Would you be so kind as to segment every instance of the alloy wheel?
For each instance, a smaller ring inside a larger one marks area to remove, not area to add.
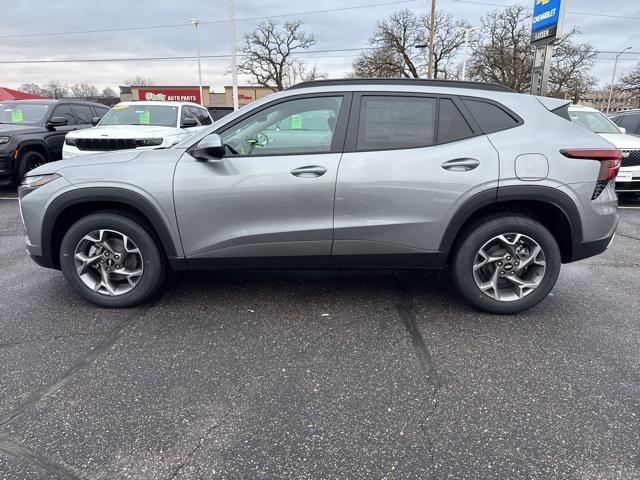
[[[533,292],[540,286],[546,271],[546,261],[544,252],[541,246],[530,237],[520,233],[506,233],[494,237],[484,244],[475,255],[473,263],[473,277],[478,288],[487,296],[499,301],[508,302],[520,300]]]
[[[143,271],[143,258],[139,248],[127,235],[114,230],[103,229],[93,231],[83,237],[78,243],[74,252],[74,263],[78,276],[84,284],[95,292],[109,296],[119,296],[127,293],[134,289],[142,277]]]

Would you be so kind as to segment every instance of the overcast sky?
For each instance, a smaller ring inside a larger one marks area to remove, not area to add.
[[[65,35],[27,36],[43,33],[153,26],[187,23],[191,18],[220,22],[201,25],[202,55],[228,54],[229,50],[229,31],[227,23],[227,2],[223,0],[168,0],[158,1],[106,0],[89,2],[85,0],[2,0],[0,31],[0,60],[107,58],[195,55],[195,34],[193,26]],[[334,12],[308,13],[285,18],[300,18],[305,24],[305,29],[315,35],[317,40],[314,51],[364,47],[377,21],[402,8],[407,8],[421,14],[427,13],[429,0],[402,1],[398,0],[298,0],[294,2],[282,0],[235,0],[239,46],[244,32],[252,30],[259,21],[254,18],[363,6],[368,7]],[[15,88],[24,83],[45,83],[53,79],[69,84],[84,81],[97,85],[117,88],[124,80],[137,74],[151,78],[159,85],[197,85],[197,66],[195,61],[157,61],[86,63],[11,64],[0,65],[0,86]],[[577,26],[583,30],[582,39],[601,51],[619,51],[629,46],[640,53],[640,0],[617,0],[609,2],[598,0],[569,0],[568,11],[565,29]],[[482,16],[512,2],[501,0],[438,0],[438,9],[476,25]],[[307,54],[303,57],[334,78],[343,76],[349,71],[356,52]],[[229,59],[205,59],[203,63],[203,82],[219,92],[224,84],[230,84],[230,76],[225,74]],[[601,54],[592,73],[604,83],[609,81],[613,67],[613,54]],[[622,56],[618,70],[622,74],[632,69],[640,60],[640,54]],[[613,5],[617,8],[603,9],[604,5]],[[598,16],[602,12],[616,18]]]

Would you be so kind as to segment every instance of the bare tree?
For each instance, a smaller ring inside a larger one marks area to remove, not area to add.
[[[550,87],[549,95],[553,96],[570,98],[575,103],[593,88],[598,83],[598,79],[590,75],[597,54],[594,48],[588,43],[575,44],[572,38],[580,34],[579,29],[575,28],[559,40],[555,47],[549,81]]]
[[[302,60],[297,60],[292,57],[295,53],[305,50],[315,44],[314,36],[302,31],[302,22],[298,20],[285,22],[281,28],[278,22],[269,20],[262,23],[253,31],[245,35],[245,44],[242,50],[244,61],[238,67],[238,71],[251,76],[256,83],[276,91],[282,90],[288,86],[290,81],[296,78],[314,76],[318,75],[316,66],[309,70]]]
[[[55,99],[63,98],[68,96],[69,91],[68,87],[59,81],[55,80],[49,82],[42,90],[42,95],[48,97]]]
[[[44,96],[44,94],[43,90],[38,84],[32,83],[25,83],[20,86],[19,91],[35,95]]]
[[[415,45],[425,45],[429,38],[430,20],[428,16],[418,16],[410,10],[405,9],[393,14],[388,18],[378,23],[369,42],[373,49],[362,52],[354,62],[352,76],[359,77],[394,77],[417,78],[426,74],[428,59],[428,55]],[[461,28],[469,26],[466,22],[461,20],[456,21],[451,16],[438,12],[435,19],[434,58],[434,78],[451,76],[453,72],[452,63],[464,42],[464,35]]]
[[[101,95],[103,97],[116,97],[118,96],[116,92],[113,88],[109,87],[106,87],[102,90]]]
[[[469,70],[472,78],[482,81],[497,83],[519,92],[525,92],[529,90],[531,85],[531,75],[533,64],[533,56],[530,43],[529,13],[524,6],[517,5],[493,12],[481,19],[483,36],[478,44],[474,47]]]
[[[123,85],[128,86],[152,86],[156,83],[153,80],[147,77],[138,74],[134,77],[129,78],[124,81]]]
[[[638,64],[633,71],[622,77],[618,87],[619,89],[627,92],[631,92],[635,94],[640,94],[640,64]]]
[[[71,94],[73,97],[85,99],[90,98],[95,98],[99,96],[99,92],[97,88],[93,85],[83,82],[74,84],[70,88]]]
[[[327,78],[327,73],[321,72],[315,64],[311,67],[307,66],[304,62],[299,59],[293,59],[290,63],[290,68],[288,69],[285,84],[288,85],[292,85],[301,82],[305,82]]]

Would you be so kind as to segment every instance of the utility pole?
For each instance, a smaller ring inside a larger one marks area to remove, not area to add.
[[[631,46],[625,49],[616,55],[614,65],[609,95],[606,112],[607,114],[610,112],[610,108],[612,100],[613,91],[615,80],[617,68],[618,61],[619,57],[632,48]]]
[[[199,23],[200,23],[198,19],[191,19],[191,23],[195,26],[196,32],[197,55],[199,86],[200,104],[204,107],[203,88],[202,78],[201,63],[201,55],[200,42],[199,27]]]
[[[233,102],[234,111],[237,111],[239,107],[238,94],[237,69],[237,62],[236,51],[237,47],[236,42],[236,32],[235,9],[235,0],[228,0],[228,9],[230,33],[231,51],[232,86]]]
[[[431,0],[430,26],[428,52],[429,52],[428,67],[428,78],[433,79],[434,59],[434,48],[435,26],[436,0]]]
[[[461,31],[460,30],[464,32],[464,40],[463,55],[462,78],[463,81],[466,80],[466,71],[467,57],[469,38],[470,34],[476,31],[480,31],[481,29],[477,27],[471,27],[467,28],[459,28],[455,30]]]

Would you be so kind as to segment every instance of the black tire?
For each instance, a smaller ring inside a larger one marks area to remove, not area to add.
[[[60,263],[63,274],[71,286],[85,299],[101,307],[118,308],[135,306],[144,302],[157,292],[163,283],[166,271],[165,262],[157,242],[142,224],[126,216],[109,212],[98,212],[82,218],[72,225],[66,233],[62,241],[60,251]],[[74,255],[77,246],[84,236],[96,230],[102,229],[112,230],[123,233],[133,241],[139,249],[143,260],[142,274],[132,290],[117,296],[111,296],[93,291],[81,279],[76,269]]]
[[[46,159],[40,153],[33,151],[27,151],[20,155],[17,166],[16,170],[14,173],[12,181],[15,186],[19,185],[26,173],[40,165],[47,163]]]
[[[451,267],[452,282],[462,297],[475,307],[486,312],[500,314],[511,314],[521,312],[534,307],[546,297],[555,285],[560,271],[561,263],[561,255],[557,242],[548,229],[538,222],[529,217],[516,214],[500,214],[486,217],[476,222],[465,231],[454,254]],[[486,242],[499,235],[509,233],[521,233],[533,239],[542,248],[547,266],[543,277],[538,287],[527,295],[520,299],[511,301],[501,301],[490,297],[479,288],[474,279],[473,272],[474,259],[476,255]]]

